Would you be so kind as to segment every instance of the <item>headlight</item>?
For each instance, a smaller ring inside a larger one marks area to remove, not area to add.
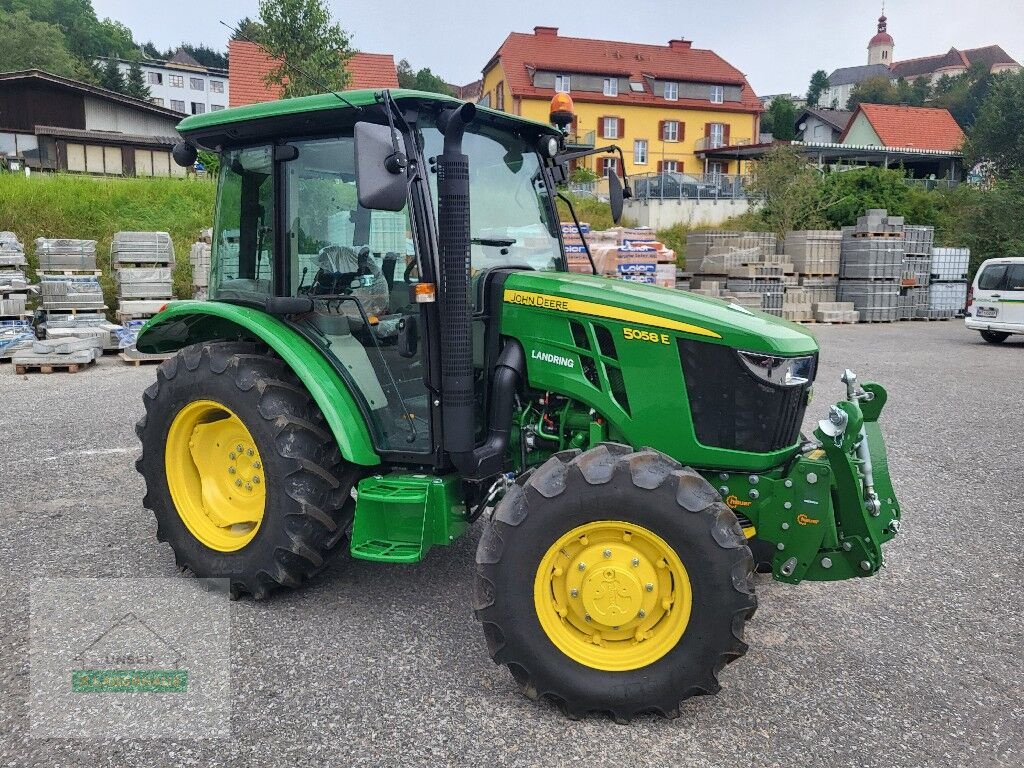
[[[815,372],[815,356],[795,357],[784,357],[767,355],[760,353],[739,351],[739,356],[747,368],[765,382],[778,386],[802,386],[813,380]]]

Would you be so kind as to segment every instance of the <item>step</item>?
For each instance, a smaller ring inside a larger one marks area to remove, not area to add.
[[[460,479],[455,474],[442,477],[408,472],[393,472],[386,475],[375,475],[361,480],[357,487],[356,509],[351,542],[351,553],[354,558],[377,562],[414,563],[421,561],[432,546],[448,544],[467,529],[467,523]]]

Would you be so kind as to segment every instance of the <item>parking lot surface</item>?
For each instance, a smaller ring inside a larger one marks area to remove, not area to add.
[[[786,585],[758,576],[759,610],[747,628],[748,654],[722,672],[719,695],[688,700],[676,721],[645,717],[623,726],[602,717],[570,722],[554,706],[525,699],[505,669],[493,665],[469,606],[477,531],[409,568],[343,560],[302,590],[230,604],[230,737],[210,740],[42,739],[29,735],[30,648],[28,595],[32,579],[47,577],[179,577],[169,546],[156,543],[154,517],[142,507],[143,482],[134,469],[142,390],[156,377],[154,367],[128,368],[112,357],[85,373],[16,376],[10,365],[0,366],[0,667],[0,765],[268,766],[272,765],[963,766],[1019,766],[1024,758],[1024,672],[1021,664],[1024,527],[1022,523],[1024,336],[991,346],[954,321],[884,325],[813,326],[823,351],[810,419],[820,418],[842,393],[838,377],[845,366],[888,387],[891,397],[882,418],[888,441],[890,466],[904,512],[903,531],[886,549],[887,565],[877,577],[829,584]]]

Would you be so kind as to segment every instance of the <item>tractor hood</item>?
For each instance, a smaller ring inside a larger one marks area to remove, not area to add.
[[[816,353],[819,347],[812,334],[801,326],[758,311],[751,311],[728,302],[667,288],[591,275],[555,272],[518,272],[509,276],[505,284],[504,303],[553,312],[597,317],[647,328],[652,327],[748,351],[785,355],[804,355]]]

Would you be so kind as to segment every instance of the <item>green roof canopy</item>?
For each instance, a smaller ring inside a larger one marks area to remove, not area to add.
[[[376,94],[381,90],[364,89],[341,92],[340,94],[351,106],[343,102],[337,94],[329,93],[255,104],[187,117],[178,126],[178,131],[183,134],[212,131],[235,124],[328,111],[346,111],[361,107],[377,106]],[[558,135],[557,128],[507,113],[479,106],[478,110],[490,116],[493,120],[517,124],[536,133]],[[457,99],[441,94],[403,89],[391,89],[391,94],[397,101],[408,100],[431,101],[455,105],[464,103]]]

